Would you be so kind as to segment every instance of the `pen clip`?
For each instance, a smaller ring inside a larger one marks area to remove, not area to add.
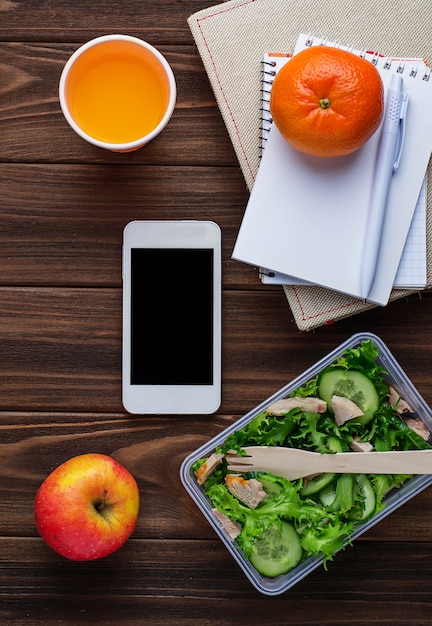
[[[397,170],[399,166],[402,153],[405,136],[406,118],[407,108],[408,106],[409,94],[405,94],[401,105],[400,112],[399,130],[395,154],[395,158],[393,166],[393,173]]]

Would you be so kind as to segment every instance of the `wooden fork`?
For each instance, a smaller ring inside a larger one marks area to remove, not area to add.
[[[227,453],[226,458],[228,465],[228,470],[237,473],[244,473],[250,471],[263,471],[285,477],[291,480],[327,472],[340,473],[397,474],[432,474],[432,449],[420,450],[377,452],[353,452],[329,454],[324,454],[297,449],[280,447],[251,446],[243,449],[247,456],[242,456],[234,452]]]

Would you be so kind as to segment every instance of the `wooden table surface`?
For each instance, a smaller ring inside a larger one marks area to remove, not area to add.
[[[111,0],[0,0],[0,623],[5,625],[140,624],[261,624],[431,624],[432,616],[432,490],[424,491],[338,555],[325,571],[321,568],[281,596],[270,598],[254,590],[180,483],[179,468],[183,458],[357,331],[370,331],[380,335],[427,402],[432,403],[432,337],[431,294],[416,295],[306,334],[298,331],[281,289],[261,285],[254,269],[229,259],[249,194],[186,21],[188,15],[211,4],[202,0],[130,0],[116,3]],[[218,414],[205,417],[128,416],[121,405],[121,231],[131,219],[161,219],[207,219],[219,222],[223,236],[223,400]],[[160,137],[138,152],[122,155],[106,152],[86,144],[70,130],[61,114],[57,94],[60,72],[69,55],[81,44],[95,36],[119,31],[140,37],[157,46],[172,65],[178,85],[178,101],[172,120]],[[140,487],[141,505],[137,529],[125,546],[109,558],[86,563],[67,561],[50,550],[38,536],[33,519],[33,501],[38,486],[54,467],[74,455],[92,451],[112,455],[133,473]]]

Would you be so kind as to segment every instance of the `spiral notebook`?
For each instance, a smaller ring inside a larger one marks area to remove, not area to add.
[[[424,288],[427,282],[426,269],[427,262],[426,245],[426,178],[422,186],[396,275],[393,287],[403,289]],[[273,81],[278,71],[294,56],[288,53],[265,53],[262,62],[262,105],[260,114],[261,147],[263,151],[271,129],[272,121],[270,110],[270,95]],[[259,276],[264,284],[287,285],[295,285],[310,284],[305,281],[273,270],[269,268],[259,268]],[[427,70],[427,65],[422,58],[408,59],[393,58],[390,63],[397,64],[401,71],[407,65],[411,67],[422,68],[423,76]]]
[[[232,254],[234,259],[260,267],[265,267],[350,296],[361,298],[361,271],[363,259],[363,244],[368,234],[367,218],[379,143],[379,131],[360,149],[348,156],[329,159],[318,159],[299,153],[282,138],[276,126],[272,125],[263,155]],[[398,171],[392,178],[376,274],[368,300],[383,307],[388,302],[425,175],[432,148],[432,127],[429,118],[432,107],[432,82],[429,69],[418,63],[399,64],[373,53],[351,50],[374,64],[382,77],[385,93],[389,86],[392,73],[403,74],[404,90],[410,96],[403,153]],[[303,34],[298,37],[294,54],[308,46],[337,44]]]

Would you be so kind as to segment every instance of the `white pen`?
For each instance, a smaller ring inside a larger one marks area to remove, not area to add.
[[[408,101],[408,96],[403,94],[403,80],[400,74],[393,74],[391,80],[390,86],[388,90],[374,179],[363,251],[361,274],[361,293],[363,298],[367,299],[375,277],[390,185],[393,174],[398,168],[403,145],[406,112]]]

